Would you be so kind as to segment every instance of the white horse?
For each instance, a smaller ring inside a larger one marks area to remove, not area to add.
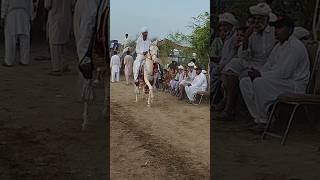
[[[141,69],[139,71],[139,76],[141,75],[140,72],[144,73],[143,74],[143,81],[141,81],[138,77],[139,81],[135,86],[136,102],[138,102],[138,94],[140,94],[140,90],[141,88],[144,92],[146,89],[146,85],[148,89],[148,96],[147,105],[150,107],[153,102],[154,97],[153,90],[153,85],[152,81],[154,80],[154,63],[159,63],[158,53],[159,51],[158,46],[157,48],[156,43],[152,43],[149,49],[149,52],[145,55],[145,59],[143,61]]]

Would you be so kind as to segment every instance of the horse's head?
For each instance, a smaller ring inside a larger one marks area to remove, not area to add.
[[[155,62],[158,62],[159,60],[159,48],[157,46],[157,41],[154,42],[150,45],[149,52],[147,55],[147,58]]]

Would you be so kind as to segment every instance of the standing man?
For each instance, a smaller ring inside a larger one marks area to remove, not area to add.
[[[124,50],[127,46],[128,48],[129,42],[128,34],[125,34],[125,37],[122,43],[123,46],[122,46]]]
[[[72,16],[73,0],[45,0],[45,7],[48,11],[48,21],[47,23],[49,39],[51,57],[52,71],[48,74],[53,75],[61,75],[61,73],[69,70],[64,56],[66,45],[70,39],[72,23]]]
[[[120,70],[121,64],[120,57],[118,56],[117,51],[114,51],[114,55],[111,58],[110,66],[111,70],[111,82],[115,82],[115,79],[118,83],[119,81]]]
[[[124,58],[124,64],[125,68],[124,68],[126,80],[127,85],[129,85],[129,80],[131,79],[132,73],[132,68],[134,59],[133,58],[130,54],[129,48],[127,52],[126,51],[126,56]]]
[[[133,64],[133,69],[134,79],[135,83],[138,83],[138,76],[140,68],[143,62],[144,59],[145,61],[145,56],[148,52],[151,44],[151,40],[148,37],[148,29],[147,27],[143,27],[141,30],[141,33],[136,43],[136,50],[137,56]]]
[[[30,36],[31,22],[33,19],[33,6],[31,0],[2,0],[1,9],[1,21],[4,22],[5,30],[4,28],[5,34],[5,59],[3,65],[8,67],[12,66],[17,63],[24,65],[28,65],[30,62]],[[20,57],[19,62],[15,62],[17,54],[16,53],[16,44],[18,40],[20,48]]]

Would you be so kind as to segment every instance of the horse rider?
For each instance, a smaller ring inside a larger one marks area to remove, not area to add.
[[[144,59],[145,61],[145,56],[148,52],[151,44],[151,40],[148,37],[148,29],[147,27],[143,27],[141,30],[140,35],[136,42],[136,50],[137,56],[133,64],[133,69],[134,79],[135,83],[138,83],[138,78],[139,72],[143,62]]]

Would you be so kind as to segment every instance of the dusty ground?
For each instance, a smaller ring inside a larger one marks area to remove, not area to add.
[[[46,179],[54,180],[61,179],[106,179],[106,122],[101,113],[103,106],[103,89],[97,89],[97,101],[91,107],[91,118],[90,125],[86,131],[81,131],[82,118],[81,120],[82,104],[78,102],[76,85],[77,81],[77,75],[74,63],[72,63],[72,72],[60,77],[55,77],[47,75],[50,68],[50,64],[46,45],[37,46],[32,49],[32,55],[34,60],[30,66],[25,67],[21,66],[17,66],[10,68],[0,66],[0,151],[0,179],[6,180],[17,179],[21,180],[28,179],[32,180],[37,179],[41,180]],[[69,61],[76,62],[72,53],[74,49],[70,49]],[[0,57],[1,61],[3,58],[3,48],[1,48]]]
[[[285,146],[280,145],[280,139],[269,137],[262,142],[261,135],[250,131],[245,128],[243,119],[247,116],[238,117],[239,121],[229,122],[213,121],[212,135],[213,167],[213,179],[222,180],[303,180],[318,180],[320,176],[320,140],[320,133],[319,129],[313,125],[312,129],[307,122],[305,116],[299,115],[295,124],[290,132]],[[283,107],[280,115],[285,115],[287,108]],[[279,123],[276,127],[281,127]],[[313,112],[318,110],[314,108]],[[278,128],[278,132],[282,128]]]
[[[145,180],[156,179],[162,180],[175,179],[192,179],[197,180],[204,179],[209,179],[210,163],[210,154],[209,111],[208,104],[197,106],[190,105],[183,101],[179,101],[168,93],[158,92],[157,91],[154,104],[150,109],[146,105],[146,100],[140,99],[138,103],[135,102],[133,86],[127,86],[123,82],[111,84],[111,179]]]

